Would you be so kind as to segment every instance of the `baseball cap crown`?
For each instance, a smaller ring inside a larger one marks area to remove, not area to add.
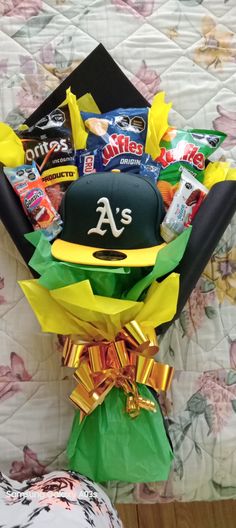
[[[73,256],[69,250],[74,246],[82,246],[79,257],[78,247],[74,256],[75,262],[90,264],[84,256],[83,247],[110,250],[141,250],[157,246],[163,243],[160,234],[160,224],[164,215],[164,208],[160,193],[149,181],[137,175],[125,173],[107,173],[87,175],[83,177],[70,186],[63,199],[61,212],[64,223],[63,229],[59,240],[55,241],[52,247],[52,253],[57,259],[73,261]],[[64,252],[63,259],[61,252],[64,243]],[[126,251],[124,261],[129,259]],[[137,262],[136,265],[149,265]],[[101,264],[98,259],[97,265]],[[58,252],[59,245],[61,250]],[[70,244],[70,247],[65,244]]]

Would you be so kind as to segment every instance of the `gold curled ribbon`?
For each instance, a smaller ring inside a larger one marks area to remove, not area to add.
[[[70,396],[71,401],[81,410],[81,419],[92,412],[98,405],[102,404],[106,396],[114,386],[122,388],[126,395],[126,412],[132,417],[136,417],[142,409],[156,411],[155,403],[148,399],[142,398],[138,392],[138,383],[151,387],[157,392],[168,390],[172,380],[174,369],[169,365],[156,362],[153,356],[159,351],[155,329],[149,326],[140,325],[137,321],[130,321],[118,334],[115,341],[108,342],[104,341],[93,343],[76,341],[76,338],[67,338],[63,351],[63,365],[76,369],[74,375],[77,385]]]

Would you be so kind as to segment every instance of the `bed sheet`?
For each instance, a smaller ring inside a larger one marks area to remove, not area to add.
[[[0,2],[0,119],[15,126],[28,116],[61,81],[101,42],[107,49],[129,78],[149,101],[157,91],[166,90],[168,100],[172,100],[171,123],[179,127],[212,128],[224,130],[229,135],[216,157],[236,162],[236,48],[235,44],[236,8],[234,0],[83,0],[5,0]],[[153,502],[207,500],[236,497],[236,310],[236,227],[233,219],[180,316],[161,340],[159,358],[174,365],[176,370],[171,392],[161,401],[168,420],[175,454],[175,462],[168,482],[144,484],[108,483],[106,487],[111,498],[118,502]],[[0,470],[21,482],[25,478],[66,467],[65,447],[74,412],[67,398],[73,386],[71,372],[60,366],[61,341],[59,336],[43,335],[17,284],[17,280],[29,277],[29,272],[5,230],[1,225],[0,238],[0,324],[1,346],[0,369]]]

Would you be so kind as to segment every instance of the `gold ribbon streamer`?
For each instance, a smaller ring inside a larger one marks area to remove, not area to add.
[[[81,410],[81,421],[85,415],[92,413],[95,408],[102,403],[107,395],[114,386],[122,388],[127,396],[126,403],[126,412],[132,417],[136,417],[142,408],[156,412],[156,406],[151,400],[143,398],[139,395],[137,383],[146,385],[158,392],[168,390],[173,376],[174,369],[168,365],[156,362],[153,357],[158,351],[158,344],[155,329],[149,326],[140,325],[137,321],[131,321],[118,334],[115,341],[109,342],[104,341],[95,343],[76,341],[76,338],[67,338],[63,351],[63,365],[76,369],[74,377],[78,384],[70,396],[71,401]]]

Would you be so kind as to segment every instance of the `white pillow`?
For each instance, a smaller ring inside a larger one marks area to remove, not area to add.
[[[62,471],[55,471],[43,476],[24,481],[22,483],[12,480],[0,473],[0,524],[6,528],[45,528],[45,526],[53,526],[53,528],[103,528],[122,528],[121,522],[107,495],[100,487],[89,479],[77,473]]]

